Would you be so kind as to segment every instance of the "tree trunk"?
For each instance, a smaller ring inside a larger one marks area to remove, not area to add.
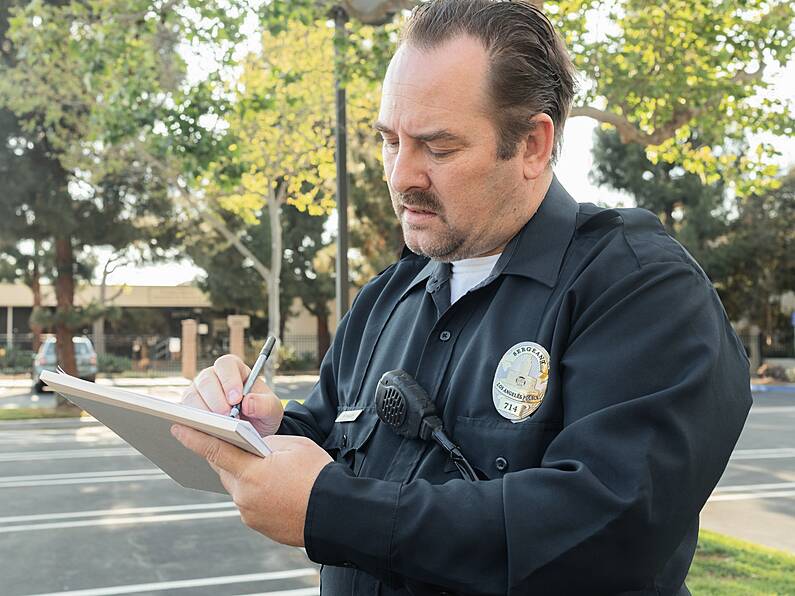
[[[72,312],[74,301],[74,265],[73,250],[70,237],[55,238],[55,260],[57,272],[57,277],[55,283],[57,322],[55,326],[56,340],[56,351],[58,363],[66,373],[76,376],[77,372],[74,349],[72,330],[68,324],[68,317]],[[61,409],[69,409],[74,408],[71,403],[56,394],[56,408]]]
[[[319,367],[323,358],[331,345],[331,336],[328,324],[328,313],[324,313],[316,316],[317,326],[317,339],[318,343],[317,362],[317,366]]]
[[[33,270],[31,274],[31,282],[30,287],[33,297],[33,306],[30,319],[34,320],[37,314],[41,309],[41,296],[40,277],[38,263],[38,243],[34,243],[34,249]],[[37,353],[41,343],[42,326],[36,323],[31,322],[30,327],[32,334],[32,349],[34,353]]]

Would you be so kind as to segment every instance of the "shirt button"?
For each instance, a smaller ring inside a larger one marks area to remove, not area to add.
[[[451,337],[451,333],[450,332],[445,330],[440,333],[439,338],[440,340],[444,342],[448,341]]]
[[[508,466],[508,462],[504,457],[500,456],[501,457],[497,457],[495,461],[495,465],[498,471],[504,471]]]

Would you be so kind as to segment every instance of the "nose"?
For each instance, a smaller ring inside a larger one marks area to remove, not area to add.
[[[384,161],[387,169],[387,175],[392,191],[403,193],[420,190],[428,190],[430,182],[424,158],[420,150],[402,143],[397,152],[386,156]]]

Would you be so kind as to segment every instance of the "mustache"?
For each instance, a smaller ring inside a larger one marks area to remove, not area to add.
[[[442,210],[442,203],[434,193],[426,191],[417,191],[419,192],[401,193],[397,193],[396,197],[398,204],[405,208],[409,208],[415,210],[429,211],[439,214]]]

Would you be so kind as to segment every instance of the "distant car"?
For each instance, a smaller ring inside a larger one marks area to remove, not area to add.
[[[73,337],[73,341],[78,377],[90,381],[95,381],[97,370],[97,355],[90,340],[84,336]],[[34,382],[34,389],[38,394],[44,391],[44,385],[40,378],[41,372],[45,370],[55,371],[58,365],[56,355],[56,341],[55,337],[49,337],[43,342],[34,358],[32,375]]]

